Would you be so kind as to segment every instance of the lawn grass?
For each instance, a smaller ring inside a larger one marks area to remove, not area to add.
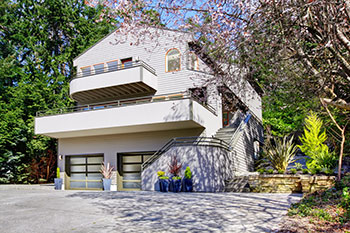
[[[304,196],[302,200],[298,203],[293,204],[288,211],[288,216],[285,217],[280,232],[350,232],[350,176],[346,176],[341,181],[336,183],[334,187],[324,191],[318,191]]]

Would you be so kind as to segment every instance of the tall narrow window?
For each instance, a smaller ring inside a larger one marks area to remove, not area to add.
[[[180,69],[180,54],[179,50],[174,48],[174,49],[169,50],[166,55],[166,72],[177,71],[181,70]]]
[[[84,76],[88,76],[91,75],[91,66],[85,66],[87,67],[82,67],[81,70],[83,78]]]
[[[192,70],[199,70],[199,63],[198,58],[194,52],[190,52],[189,55],[189,64],[188,62],[189,66],[189,69]]]

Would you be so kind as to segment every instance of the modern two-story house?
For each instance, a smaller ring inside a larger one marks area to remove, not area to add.
[[[112,190],[154,190],[158,170],[166,171],[171,158],[175,155],[182,164],[184,169],[189,165],[193,173],[195,191],[223,191],[225,182],[237,173],[252,170],[253,161],[258,151],[259,144],[263,139],[263,130],[261,122],[261,98],[250,84],[242,78],[232,77],[238,82],[206,82],[210,79],[215,80],[215,73],[211,72],[212,60],[197,50],[191,34],[172,30],[150,28],[140,41],[142,32],[129,35],[116,31],[108,35],[79,56],[73,60],[77,70],[77,76],[70,81],[70,97],[76,101],[76,107],[65,109],[57,109],[38,113],[35,122],[35,133],[58,139],[58,166],[64,179],[64,189],[102,189],[101,176],[99,170],[102,162],[110,163],[114,168],[112,180]]]

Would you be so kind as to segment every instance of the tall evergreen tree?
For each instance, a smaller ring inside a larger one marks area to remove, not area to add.
[[[1,119],[0,124],[0,183],[19,182],[28,182],[28,168],[33,159],[38,161],[41,157],[46,156],[49,150],[56,152],[56,141],[47,137],[34,135],[34,118],[37,111],[71,106],[73,102],[69,99],[69,81],[75,74],[73,59],[112,30],[115,27],[111,23],[112,19],[100,19],[100,15],[105,10],[101,5],[94,8],[85,5],[83,0],[19,0],[15,1],[9,0],[3,0],[0,4],[0,112]]]

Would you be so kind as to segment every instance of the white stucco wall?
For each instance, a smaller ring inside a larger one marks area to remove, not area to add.
[[[146,190],[151,191],[155,190],[155,185],[158,179],[157,172],[160,170],[165,171],[167,176],[171,175],[168,171],[168,165],[174,156],[177,156],[178,162],[182,164],[182,167],[180,176],[184,177],[184,172],[187,166],[192,170],[194,191],[201,192],[220,192],[224,191],[225,185],[225,181],[233,177],[232,163],[232,159],[230,159],[231,153],[224,149],[218,147],[204,146],[178,146],[172,148],[161,156],[161,157],[149,166],[142,172],[142,190]]]
[[[201,134],[203,129],[195,129],[190,129],[163,131],[154,131],[144,133],[124,134],[113,135],[95,136],[86,137],[64,138],[58,140],[58,154],[63,156],[63,160],[58,160],[58,166],[61,170],[61,172],[65,172],[65,156],[97,154],[104,154],[104,161],[111,164],[116,171],[117,164],[116,157],[117,153],[136,152],[158,151],[166,142],[175,137],[196,136]],[[116,189],[116,179],[113,180],[114,189]]]
[[[212,136],[221,126],[220,115],[216,116],[211,112],[196,102],[189,99],[179,99],[160,102],[155,102],[144,104],[99,109],[88,111],[76,112],[58,115],[35,118],[35,133],[58,138],[89,136],[96,135],[129,133],[151,131],[187,128],[202,127],[207,129],[206,136]]]

